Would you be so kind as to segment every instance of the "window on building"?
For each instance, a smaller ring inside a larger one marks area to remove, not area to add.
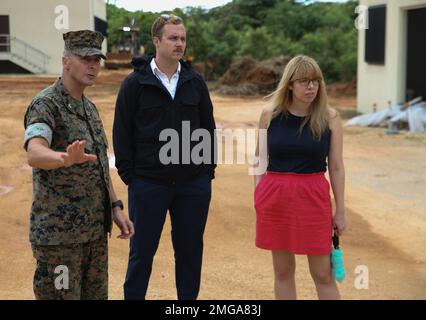
[[[0,52],[9,52],[10,50],[10,39],[9,20],[9,16],[7,15],[0,15]]]
[[[107,37],[107,22],[95,16],[94,18],[95,20],[95,31],[99,31],[101,33],[106,37]]]
[[[375,6],[369,7],[368,13],[369,21],[368,19],[369,28],[365,30],[365,61],[370,64],[374,64],[385,65],[385,47],[386,25],[386,5],[382,5],[380,6]]]

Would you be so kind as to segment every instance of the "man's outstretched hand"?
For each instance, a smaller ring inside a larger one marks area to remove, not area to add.
[[[85,149],[86,141],[84,140],[81,141],[77,140],[71,144],[67,146],[67,152],[61,154],[61,157],[64,163],[64,167],[69,167],[75,164],[79,164],[84,163],[88,161],[95,161],[97,160],[97,156],[92,154],[89,154],[85,153]]]

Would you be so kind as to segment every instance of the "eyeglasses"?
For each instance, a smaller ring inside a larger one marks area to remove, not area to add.
[[[302,86],[307,88],[312,81],[313,86],[319,86],[321,79],[320,78],[317,78],[313,79],[298,79],[293,81],[296,82]]]
[[[176,21],[182,22],[182,18],[178,17],[180,16],[166,14],[162,14],[160,17],[165,21],[163,22],[170,23],[168,22],[172,23]]]

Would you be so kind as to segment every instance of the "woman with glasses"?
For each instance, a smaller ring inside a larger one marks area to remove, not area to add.
[[[267,134],[259,134],[258,155],[267,161],[267,172],[256,172],[254,197],[256,213],[256,247],[272,251],[273,264],[275,276],[275,299],[296,299],[295,272],[295,255],[307,255],[311,274],[316,287],[319,299],[340,299],[339,292],[331,273],[330,259],[332,231],[333,227],[339,236],[346,227],[344,203],[344,168],[342,156],[342,126],[338,112],[327,105],[327,95],[322,73],[316,61],[306,56],[297,56],[288,63],[277,88],[269,97],[269,101],[263,110],[260,118],[259,129]],[[330,184],[325,177],[327,165],[336,206],[334,216],[329,192]],[[262,144],[266,147],[262,153]]]

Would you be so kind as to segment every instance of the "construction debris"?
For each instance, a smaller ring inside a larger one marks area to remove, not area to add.
[[[426,102],[422,101],[422,97],[418,97],[404,104],[395,105],[380,111],[361,115],[353,118],[346,122],[346,126],[381,127],[388,127],[387,134],[393,134],[398,133],[399,129],[407,127],[411,133],[426,132]]]
[[[252,96],[265,95],[271,93],[277,86],[282,76],[284,68],[291,59],[288,57],[281,56],[258,62],[250,57],[245,57],[237,58],[223,76],[219,80],[219,87],[216,92],[223,95],[247,95]]]

